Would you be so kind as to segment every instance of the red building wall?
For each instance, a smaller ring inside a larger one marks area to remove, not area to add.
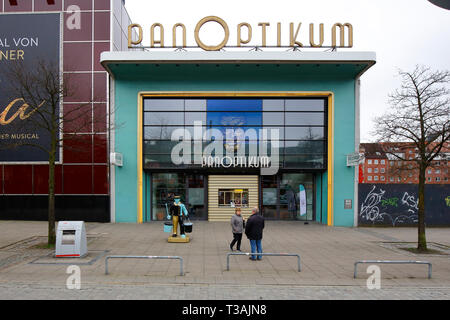
[[[0,0],[0,14],[6,13],[63,12],[62,43],[62,62],[64,78],[75,85],[75,94],[65,99],[62,106],[65,113],[83,106],[83,110],[79,112],[81,117],[87,117],[89,125],[81,128],[76,122],[65,125],[63,133],[66,138],[81,133],[81,139],[65,141],[60,162],[56,168],[56,195],[108,196],[109,192],[108,112],[108,74],[100,64],[100,55],[102,51],[125,50],[127,27],[131,22],[122,2],[118,0],[57,0],[53,1],[41,0],[16,0],[17,5],[11,5],[9,0]],[[48,191],[48,166],[44,164],[15,163],[6,165],[0,158],[0,198],[22,195],[46,195]],[[80,8],[81,28],[70,29],[67,21],[72,18],[74,13],[66,9],[74,5]]]
[[[56,191],[60,194],[108,194],[108,161],[107,152],[108,148],[107,121],[107,74],[99,63],[100,52],[111,50],[111,19],[110,0],[64,0],[65,9],[72,5],[77,5],[81,10],[81,28],[71,30],[66,23],[73,13],[65,12],[63,27],[63,50],[62,54],[64,78],[70,80],[70,84],[75,84],[75,94],[64,101],[63,109],[66,113],[72,108],[91,102],[86,106],[84,116],[88,116],[92,125],[79,131],[83,134],[82,142],[66,140],[62,155],[62,164],[57,165]],[[47,166],[22,164],[18,165],[4,165],[0,166],[3,182],[0,190],[0,194],[48,194],[47,180],[48,176]],[[2,12],[21,12],[25,13],[51,11],[61,11],[63,4],[63,0],[55,0],[53,4],[48,4],[46,0],[17,0],[17,6],[12,5],[6,0]],[[74,124],[64,127],[64,135],[72,135]]]

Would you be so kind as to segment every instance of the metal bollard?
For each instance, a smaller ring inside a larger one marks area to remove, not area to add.
[[[396,260],[362,260],[360,261],[356,261],[354,264],[354,278],[356,278],[357,274],[357,265],[361,263],[385,264],[427,264],[428,266],[428,279],[431,279],[432,275],[432,265],[430,262],[426,261],[416,261]]]

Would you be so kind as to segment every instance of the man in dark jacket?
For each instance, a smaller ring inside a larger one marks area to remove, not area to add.
[[[247,237],[250,241],[251,251],[253,253],[262,253],[262,238],[264,226],[264,218],[258,214],[258,208],[254,207],[252,211],[252,215],[248,218],[245,229],[245,233]],[[254,261],[263,259],[261,255],[255,256],[257,255],[253,255],[249,258]]]

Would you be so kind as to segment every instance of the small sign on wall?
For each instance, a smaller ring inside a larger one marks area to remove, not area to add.
[[[123,166],[123,157],[122,153],[111,153],[110,156],[111,164],[119,167]]]
[[[344,202],[344,209],[352,209],[352,199],[345,199]]]

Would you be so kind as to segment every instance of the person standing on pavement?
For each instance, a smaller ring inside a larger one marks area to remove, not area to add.
[[[245,226],[245,221],[241,215],[241,208],[236,208],[235,210],[235,214],[232,216],[231,221],[232,231],[233,235],[233,239],[231,243],[230,242],[230,247],[231,251],[233,251],[233,247],[236,243],[237,245],[237,251],[241,251],[240,249],[242,236]]]
[[[252,215],[248,219],[245,228],[245,233],[250,242],[251,250],[252,253],[262,253],[262,241],[264,225],[264,219],[259,213],[258,207],[254,207],[252,210]],[[261,255],[255,256],[257,255],[252,255],[249,259],[254,261],[263,259]]]

